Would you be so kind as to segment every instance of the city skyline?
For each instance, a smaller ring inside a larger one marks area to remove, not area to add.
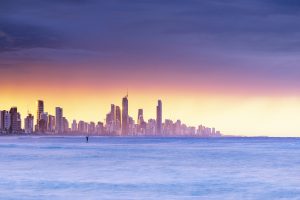
[[[191,126],[178,119],[175,121],[166,118],[163,122],[163,108],[161,99],[157,100],[156,113],[156,118],[145,119],[144,116],[143,108],[139,108],[137,111],[137,119],[135,122],[134,117],[130,116],[128,112],[129,108],[128,91],[126,96],[122,98],[122,107],[112,104],[110,110],[106,115],[105,121],[91,121],[87,122],[80,119],[77,120],[73,118],[72,123],[71,120],[64,116],[64,112],[62,107],[55,107],[55,117],[44,110],[45,102],[41,99],[36,101],[36,113],[35,117],[28,111],[27,115],[24,118],[24,123],[22,127],[22,119],[17,107],[11,107],[9,111],[4,110],[0,110],[0,132],[3,134],[55,134],[59,135],[66,134],[88,134],[95,135],[118,136],[180,136],[203,137],[220,137],[222,133],[214,128],[210,128],[203,125]]]
[[[300,15],[297,11],[300,6],[299,2],[294,0],[254,0],[246,3],[238,0],[227,2],[221,0],[185,1],[111,1],[77,0],[46,1],[28,0],[26,4],[19,0],[2,0],[0,10],[0,107],[8,108],[12,105],[19,106],[22,116],[29,110],[35,114],[36,110],[30,103],[43,98],[47,103],[44,108],[54,110],[56,106],[65,107],[65,116],[79,118],[79,113],[87,122],[100,117],[105,118],[105,113],[99,113],[95,110],[103,111],[112,102],[120,102],[119,98],[128,89],[132,98],[132,106],[129,110],[130,115],[141,106],[144,110],[144,114],[147,118],[156,114],[152,107],[156,102],[157,97],[168,103],[164,108],[163,115],[170,119],[183,118],[189,124],[196,126],[199,121],[210,126],[219,127],[225,134],[255,136],[300,136],[300,130],[298,116],[300,112],[299,49],[299,36]]]

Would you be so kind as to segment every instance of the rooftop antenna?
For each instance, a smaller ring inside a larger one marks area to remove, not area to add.
[[[128,98],[128,89],[127,87],[126,98]]]

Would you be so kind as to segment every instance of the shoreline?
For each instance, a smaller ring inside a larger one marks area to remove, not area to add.
[[[88,137],[116,138],[185,138],[204,139],[225,139],[240,138],[238,139],[246,138],[250,138],[248,139],[255,138],[300,138],[300,137],[286,136],[276,136],[278,137],[270,136],[235,136],[231,135],[227,136],[226,135],[218,137],[209,137],[189,136],[181,136],[175,135],[169,136],[159,135],[161,136],[149,135],[132,135],[126,136],[106,135],[97,135],[79,134],[0,134],[0,138],[3,137],[60,137],[64,138],[69,137],[83,137],[90,136]]]

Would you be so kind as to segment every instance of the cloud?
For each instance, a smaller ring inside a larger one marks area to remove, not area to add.
[[[7,51],[26,49],[41,47],[48,48],[59,48],[63,46],[64,41],[60,34],[41,25],[34,25],[28,24],[9,21],[3,21],[3,19],[0,23],[1,24],[0,29],[0,52]]]
[[[274,52],[299,51],[300,13],[295,10],[299,4],[297,0],[254,0],[250,1],[231,0],[225,2],[221,0],[208,0],[204,1],[188,0],[184,1],[176,0],[147,0],[143,1],[133,0],[118,0],[106,1],[84,0],[55,0],[49,1],[28,0],[26,4],[21,4],[22,0],[13,1],[3,0],[2,8],[4,18],[0,21],[0,29],[13,39],[13,44],[2,38],[1,44],[6,44],[1,50],[10,49],[42,47],[53,48],[63,46],[71,48],[81,48],[89,50],[108,50],[116,51],[130,48],[137,52],[143,52],[148,47],[155,46],[159,49],[176,44],[178,40],[183,47],[196,46],[205,48],[228,49],[238,51],[255,51]],[[62,36],[71,41],[68,45],[62,40]],[[166,40],[170,44],[165,44]]]
[[[0,52],[16,50],[37,49],[54,49],[79,52],[83,51],[94,56],[93,51],[110,57],[105,62],[120,68],[125,65],[136,66],[146,63],[150,63],[154,66],[162,65],[166,68],[179,68],[184,65],[186,71],[217,71],[230,68],[234,71],[238,67],[243,68],[247,71],[254,71],[262,65],[266,64],[274,57],[279,60],[281,55],[286,62],[286,54],[297,54],[300,50],[300,13],[296,9],[299,5],[298,1],[288,0],[241,0],[205,0],[201,1],[193,0],[113,0],[109,1],[81,0],[76,1],[66,0],[51,0],[45,1],[29,0],[22,4],[23,0],[10,1],[4,0],[0,10],[2,14],[0,18]],[[55,54],[49,53],[49,59],[62,60],[62,57]],[[41,57],[35,51],[28,50],[31,57]],[[66,56],[66,62],[72,61],[71,56]],[[84,54],[87,58],[92,59],[88,55]],[[255,58],[255,60],[245,58]]]

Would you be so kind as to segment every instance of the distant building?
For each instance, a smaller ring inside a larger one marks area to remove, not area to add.
[[[144,120],[143,115],[143,109],[138,109],[138,113],[137,122],[139,126]]]
[[[49,132],[54,133],[55,131],[55,116],[51,115],[49,115],[48,118],[48,128],[47,128]]]
[[[146,131],[146,122],[144,120],[143,113],[143,109],[138,109],[137,124],[136,131],[138,135],[145,135]]]
[[[106,115],[106,130],[109,135],[111,135],[115,134],[116,130],[116,112],[115,105],[113,104],[111,104],[111,108],[110,112]]]
[[[128,134],[126,135],[136,135],[136,131],[137,129],[135,123],[135,122],[132,117],[129,117],[128,115]]]
[[[18,133],[20,130],[20,124],[19,119],[20,121],[20,116],[18,112],[17,111],[17,107],[12,107],[9,112],[10,114],[10,133]]]
[[[147,124],[146,125],[146,134],[149,135],[154,135],[156,132],[156,120],[154,119],[149,119]]]
[[[86,133],[85,126],[85,122],[83,121],[79,121],[78,124],[78,132],[82,134],[82,133]]]
[[[25,133],[29,134],[32,133],[33,133],[34,129],[33,131],[34,127],[34,118],[32,114],[27,114],[29,115],[25,118],[24,123]]]
[[[20,113],[18,111],[17,116],[17,129],[19,133],[22,131],[22,122]]]
[[[114,124],[116,116],[116,114],[115,109],[116,111],[115,106],[114,104],[111,104],[111,111],[110,112],[111,116],[111,120],[113,123]]]
[[[96,127],[94,122],[90,122],[90,123],[88,127],[88,133],[91,134],[95,134],[96,130]]]
[[[119,135],[121,134],[121,110],[119,106],[116,106],[116,120],[115,124],[116,128],[116,134]]]
[[[98,122],[96,127],[96,131],[98,135],[103,135],[104,133],[104,126],[102,122]]]
[[[3,130],[3,126],[2,113],[3,111],[0,110],[0,134]]]
[[[77,132],[78,128],[77,130],[77,124],[76,120],[73,120],[72,125],[72,131],[73,133]]]
[[[40,117],[38,125],[38,132],[44,133],[47,132],[48,128],[48,113],[46,112],[41,112],[40,115]]]
[[[160,100],[158,100],[158,104],[156,108],[156,134],[160,135],[162,132],[162,101]]]
[[[173,121],[169,119],[165,119],[165,123],[163,125],[163,134],[166,135],[170,135],[174,134],[174,128],[175,130],[173,123]]]
[[[4,110],[0,112],[0,132],[7,133],[9,132],[11,124],[11,120],[10,113],[8,111]]]
[[[59,107],[56,107],[55,123],[55,133],[62,133],[63,131],[63,109]]]
[[[42,100],[38,100],[37,103],[37,114],[36,119],[37,117],[36,126],[37,124],[36,129],[36,131],[41,131],[39,126],[41,118],[41,113],[45,112],[44,111],[44,102]],[[42,127],[44,131],[45,128],[46,127]],[[40,123],[44,125],[44,122]]]
[[[177,120],[174,125],[174,134],[178,136],[182,134],[181,125],[181,121],[179,120]]]
[[[129,118],[128,113],[128,95],[126,95],[122,100],[122,135],[128,135],[128,119],[129,121],[128,116]]]
[[[63,118],[63,125],[62,130],[63,128],[63,133],[67,133],[70,132],[69,128],[69,124],[68,120],[64,117]]]

